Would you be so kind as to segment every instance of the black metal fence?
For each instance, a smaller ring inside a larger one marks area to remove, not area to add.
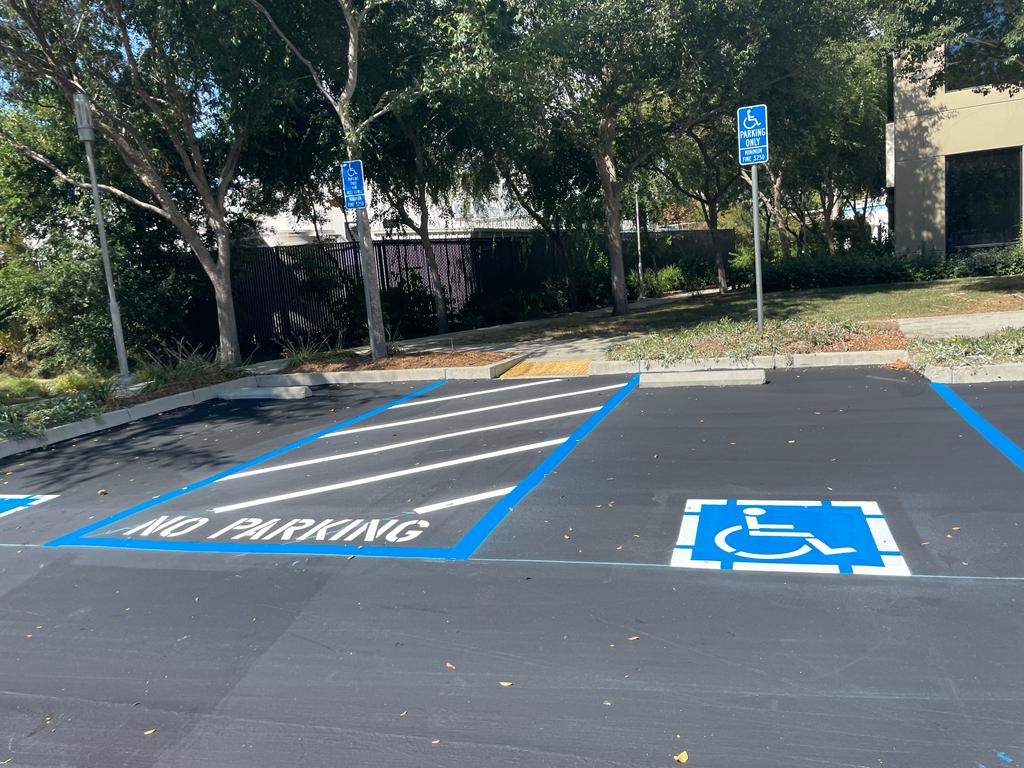
[[[237,254],[234,285],[240,340],[246,353],[258,348],[267,349],[288,341],[324,338],[352,331],[345,324],[357,324],[363,311],[361,277],[357,244],[348,242],[259,248]],[[460,320],[475,325],[483,322],[502,322],[509,319],[507,305],[520,303],[522,297],[541,292],[566,279],[569,266],[547,238],[539,234],[499,235],[431,240],[439,272],[449,303],[449,312],[457,326]],[[394,239],[375,242],[381,292],[416,284],[431,288],[424,249],[418,239]],[[684,253],[690,258],[713,265],[714,252],[705,233],[672,233],[664,245],[652,238],[650,254],[645,254],[645,265],[654,257],[659,267],[674,262]],[[718,239],[719,248],[732,250],[735,236],[723,230]],[[489,313],[500,305],[505,313]],[[429,317],[423,332],[429,332]]]

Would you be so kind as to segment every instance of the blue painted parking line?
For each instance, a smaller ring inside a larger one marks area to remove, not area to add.
[[[865,501],[831,501],[719,500],[691,499],[686,504],[671,565],[677,567],[725,570],[770,571],[801,573],[841,573],[909,576],[910,572],[877,503]]]
[[[25,510],[29,507],[37,505],[56,498],[56,495],[14,495],[0,494],[0,518]]]
[[[931,386],[944,401],[988,442],[1019,469],[1024,471],[1024,450],[1007,437],[956,394],[951,388],[944,384],[932,382]]]
[[[639,375],[635,375],[600,409],[570,435],[547,459],[525,478],[506,496],[499,500],[477,524],[466,535],[457,547],[460,560],[469,557],[507,516],[519,502],[541,483],[546,476],[613,410],[639,385]]]

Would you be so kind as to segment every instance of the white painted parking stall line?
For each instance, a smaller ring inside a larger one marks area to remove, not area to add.
[[[498,394],[517,389],[536,386],[563,381],[560,377],[518,384],[502,386],[485,390],[425,399],[418,399],[409,401],[393,406],[390,410],[405,408],[473,397]]]
[[[567,440],[567,436],[556,439],[484,453],[452,460],[395,471],[287,493],[245,501],[214,508],[213,512],[217,514],[295,499],[373,483],[449,467],[471,463],[559,445]]]
[[[427,422],[468,415],[504,408],[517,406],[606,391],[622,389],[627,384],[616,384],[535,398],[441,414],[343,430],[323,435],[318,439],[325,439],[340,436]]]
[[[374,447],[327,456],[236,473],[221,478],[216,482],[221,482],[314,465],[323,463],[379,453],[441,440],[534,423],[596,412],[601,407],[593,407],[498,424],[490,425],[416,439],[382,446]]]
[[[432,512],[472,503],[479,501],[505,496],[513,490],[515,486],[510,486],[463,497],[418,507],[413,510],[416,514],[426,514]]]

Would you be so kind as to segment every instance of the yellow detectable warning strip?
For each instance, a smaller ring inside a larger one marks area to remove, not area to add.
[[[590,360],[584,359],[570,359],[568,360],[527,360],[519,363],[503,374],[500,378],[533,377],[560,376],[589,376]]]

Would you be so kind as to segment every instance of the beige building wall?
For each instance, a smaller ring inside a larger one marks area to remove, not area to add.
[[[894,177],[890,181],[895,190],[894,237],[897,252],[919,253],[923,251],[944,254],[946,249],[945,205],[945,156],[953,154],[1024,146],[1024,92],[1013,96],[1003,92],[978,93],[971,90],[939,91],[929,96],[926,84],[897,77],[894,86],[894,123],[890,125],[893,156],[889,165]]]

